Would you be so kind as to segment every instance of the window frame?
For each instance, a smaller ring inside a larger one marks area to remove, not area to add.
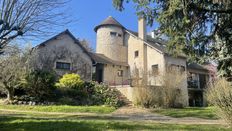
[[[118,70],[117,73],[118,77],[123,77],[123,70]]]
[[[67,62],[57,61],[56,64],[55,69],[62,70],[71,70],[71,63]],[[66,67],[68,64],[68,68]]]
[[[153,65],[152,66],[152,75],[157,76],[159,75],[159,65],[157,64]],[[155,68],[155,72],[154,70]]]
[[[110,32],[110,36],[116,37],[118,33],[116,32]]]

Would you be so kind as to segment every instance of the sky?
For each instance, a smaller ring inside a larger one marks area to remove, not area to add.
[[[121,12],[115,9],[112,4],[112,0],[72,0],[68,3],[67,8],[68,8],[67,12],[70,16],[70,18],[74,20],[71,24],[63,26],[58,29],[60,32],[66,30],[64,29],[69,29],[73,35],[77,38],[81,39],[85,39],[89,41],[91,46],[91,47],[96,48],[96,34],[94,31],[94,27],[101,23],[101,22],[109,16],[113,17],[118,21],[125,27],[130,30],[137,31],[137,21],[138,17],[136,15],[136,11],[133,3],[125,4],[125,10]],[[151,31],[151,29],[156,29],[158,25],[156,24],[155,23],[153,27],[148,27],[147,32]],[[36,41],[36,43],[31,42],[33,43],[31,44],[36,45],[44,41],[50,37],[52,37],[50,35],[49,37],[44,39],[45,40]],[[57,34],[59,33],[58,31]]]

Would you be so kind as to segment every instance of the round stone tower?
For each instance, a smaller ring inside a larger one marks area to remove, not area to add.
[[[107,57],[115,61],[123,62],[127,62],[127,47],[124,42],[124,27],[116,20],[113,17],[109,16],[109,17],[105,19],[102,23],[94,28],[95,31],[97,35],[97,37],[96,53],[104,54]]]

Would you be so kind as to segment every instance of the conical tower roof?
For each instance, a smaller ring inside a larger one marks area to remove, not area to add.
[[[100,23],[102,24],[100,24],[94,28],[95,33],[97,31],[99,27],[108,25],[112,25],[117,26],[123,28],[124,28],[118,21],[111,16],[107,17],[103,22]]]

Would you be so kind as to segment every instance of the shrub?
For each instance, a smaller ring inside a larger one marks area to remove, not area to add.
[[[79,75],[75,74],[65,74],[59,81],[56,85],[57,86],[59,91],[62,92],[61,98],[59,100],[60,103],[66,104],[89,105],[107,105],[111,106],[118,107],[122,105],[122,103],[118,98],[118,93],[116,90],[112,89],[105,85],[96,83],[97,82],[84,82],[81,80]]]
[[[63,75],[61,79],[60,79],[58,83],[56,83],[56,86],[59,88],[67,88],[72,89],[81,88],[83,84],[83,82],[78,74],[67,74]]]
[[[31,97],[35,98],[33,99],[39,101],[43,101],[51,99],[54,97],[55,83],[56,80],[55,73],[47,71],[41,70],[36,70],[27,74],[23,83],[23,87],[24,86],[26,90],[26,94],[30,97]]]
[[[95,103],[100,103],[106,105],[117,107],[119,107],[123,105],[124,104],[123,101],[120,100],[119,97],[118,91],[112,88],[109,88],[109,86],[102,84],[96,84],[95,86],[95,90],[94,94],[95,98],[92,100],[95,100]]]
[[[208,88],[207,92],[207,96],[208,100],[212,105],[216,106],[218,111],[216,112],[218,115],[220,117],[225,120],[228,124],[232,125],[232,86],[230,82],[229,82],[224,78],[220,78]]]
[[[56,87],[62,92],[62,98],[63,96],[66,100],[68,97],[73,100],[72,101],[71,103],[75,103],[79,105],[86,103],[85,100],[87,96],[87,92],[83,85],[84,83],[81,79],[79,75],[77,74],[66,74],[61,77],[63,78],[60,78],[58,83],[56,83]]]
[[[171,69],[162,74],[164,75],[162,76],[158,76],[160,77],[155,79],[158,79],[161,84],[161,86],[155,86],[149,85],[148,81],[146,78],[149,73],[143,72],[143,76],[141,77],[137,71],[134,75],[134,79],[133,83],[134,83],[135,104],[144,107],[148,108],[152,107],[181,107],[184,105],[180,103],[184,101],[182,98],[187,94],[183,94],[184,90],[183,92],[182,86],[184,83],[186,76],[183,74],[178,70]]]

